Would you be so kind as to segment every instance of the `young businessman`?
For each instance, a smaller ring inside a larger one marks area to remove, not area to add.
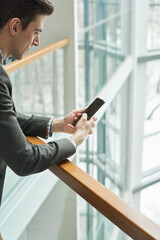
[[[45,117],[31,116],[17,113],[12,98],[12,88],[10,80],[2,65],[5,59],[12,55],[16,59],[21,59],[29,50],[33,46],[38,46],[40,43],[40,31],[42,33],[45,16],[52,14],[53,10],[52,4],[47,0],[0,0],[0,83],[0,203],[1,199],[6,168],[7,164],[16,174],[23,176],[40,172],[48,168],[52,165],[62,161],[75,153],[77,146],[81,144],[88,134],[92,134],[92,129],[95,125],[96,118],[94,117],[87,121],[87,117],[85,113],[75,127],[72,126],[73,121],[80,115],[82,114],[83,110],[73,111],[62,119],[50,119]],[[39,136],[45,138],[51,135],[54,132],[63,132],[71,134],[71,138],[65,138],[55,141],[49,142],[48,144],[39,146],[29,144],[26,140],[25,135]]]

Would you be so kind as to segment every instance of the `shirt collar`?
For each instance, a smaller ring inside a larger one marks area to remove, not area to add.
[[[4,59],[5,61],[4,56],[2,50],[0,48],[0,64],[4,64]]]

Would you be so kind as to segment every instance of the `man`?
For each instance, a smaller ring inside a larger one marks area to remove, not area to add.
[[[12,56],[16,59],[21,59],[29,50],[33,46],[38,46],[40,43],[39,33],[42,32],[45,16],[50,15],[53,11],[53,5],[47,0],[0,0],[0,71],[0,202],[2,193],[3,186],[6,168],[7,165],[16,173],[21,176],[27,175],[40,172],[48,168],[52,165],[60,162],[74,154],[77,146],[81,144],[88,134],[92,134],[92,129],[95,125],[96,118],[94,117],[87,121],[87,115],[82,113],[85,109],[78,111],[73,111],[62,119],[53,119],[35,116],[29,116],[17,113],[12,98],[12,88],[9,77],[2,66],[4,60],[10,56]],[[29,144],[26,140],[25,135],[39,136],[45,138],[46,138],[55,132],[63,132],[71,134],[73,135],[69,138],[64,138],[57,141],[52,141],[45,145],[38,146]],[[82,114],[82,117],[75,127],[72,126],[73,121]]]

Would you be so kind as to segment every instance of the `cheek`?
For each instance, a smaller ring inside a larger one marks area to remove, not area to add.
[[[29,46],[30,44],[31,46],[34,39],[34,36],[32,35],[27,35],[25,36],[24,37],[24,42],[27,43],[25,44]]]
[[[24,45],[24,50],[27,51],[32,47],[32,41],[30,40],[25,42],[27,43]]]

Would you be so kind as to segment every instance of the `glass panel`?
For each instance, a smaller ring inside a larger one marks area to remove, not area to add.
[[[64,113],[64,105],[63,98],[64,94],[63,63],[63,50],[61,49],[49,54],[17,71],[14,72],[10,75],[13,87],[13,96],[17,111],[29,114],[33,114],[48,116],[62,116]],[[22,90],[25,89],[25,91]]]
[[[124,0],[125,5],[126,9],[131,8],[132,4],[132,0]]]
[[[160,166],[160,150],[159,146],[160,138],[160,130],[159,126],[160,112],[160,61],[158,60],[147,63],[147,77],[148,79],[146,97],[146,110],[144,126],[144,134],[143,155],[143,160],[142,169],[143,171],[148,170],[155,167]]]
[[[96,5],[96,21],[100,21],[101,20],[112,16],[116,14],[117,13],[119,13],[121,9],[121,0],[97,0],[95,1]]]
[[[103,240],[110,239],[116,240],[132,239],[130,238],[125,238],[128,236],[125,234],[117,227],[111,222],[108,220],[101,214],[95,209],[88,204],[83,199],[79,197],[79,205],[81,206],[80,221],[80,230],[81,228],[80,235],[80,240]]]
[[[63,53],[63,49],[61,49],[49,54],[17,71],[13,72],[10,76],[13,88],[13,97],[17,111],[22,113],[39,115],[60,117],[64,115],[64,103],[63,99],[64,91],[64,78]],[[24,178],[20,177],[15,174],[8,168],[4,187],[2,204],[6,201],[8,197],[24,179]],[[27,180],[26,176],[25,180]]]
[[[159,215],[160,214],[159,199],[160,198],[159,193],[160,183],[155,183],[159,181],[160,165],[160,150],[159,146],[160,138],[160,130],[159,126],[160,112],[160,60],[155,60],[157,61],[152,61],[147,63],[147,79],[146,104],[145,117],[144,126],[144,130],[143,153],[143,159],[142,163],[143,177],[142,181],[147,183],[151,187],[147,187],[140,192],[140,210],[146,215],[154,221],[160,224]]]
[[[2,207],[3,205],[14,192],[19,185],[20,184],[24,181],[26,181],[28,177],[20,177],[13,172],[8,166],[6,172],[4,187],[3,189],[2,202]]]
[[[160,22],[160,1],[158,0],[150,0],[149,18],[148,29],[148,50],[159,50],[160,48],[160,30],[159,26]]]
[[[131,6],[131,1],[105,0],[79,1],[77,3],[78,11],[79,33],[78,37],[79,43],[79,106],[83,107],[91,102],[100,91],[110,80],[113,75],[117,70],[125,59],[130,53],[130,36],[131,24],[130,20],[131,16],[129,7]],[[80,156],[80,167],[108,188],[120,196],[123,196],[125,177],[125,164],[121,158],[121,149],[122,103],[122,92],[120,92],[105,113],[98,123],[93,136],[88,139],[81,147]],[[94,209],[81,199],[80,202],[80,238],[81,240],[98,239],[96,240],[111,239],[115,236],[113,239],[123,239],[124,235],[117,228]]]
[[[157,183],[141,191],[140,208],[141,211],[151,219],[158,224],[160,224],[160,206],[159,202],[160,196],[160,190],[159,192],[160,187],[160,183]]]
[[[129,49],[130,49],[129,43],[130,41],[130,9],[120,13],[121,1],[100,1],[94,1],[90,2],[86,1],[78,1],[78,20],[80,29],[79,30],[79,80],[80,97],[83,97],[82,106],[89,104],[90,100],[94,98],[103,87],[111,78],[112,76],[121,64],[130,53]],[[112,17],[108,17],[109,11]],[[110,5],[111,11],[108,10]]]
[[[78,17],[79,27],[82,29],[88,26],[90,26],[94,24],[96,20],[96,22],[107,18],[113,16],[121,11],[121,0],[90,0],[86,1],[82,0],[77,0],[78,13]],[[127,1],[128,8],[130,5],[130,1],[132,0]]]
[[[93,135],[88,138],[87,142],[81,146],[80,157],[80,167],[90,175],[100,182],[113,192],[118,195],[122,197],[124,193],[125,189],[125,177],[126,165],[121,157],[122,153],[121,151],[122,147],[121,145],[122,121],[122,111],[123,89],[116,97],[98,123]],[[86,203],[80,199],[79,209],[80,207],[80,222],[81,224],[80,229],[84,229],[82,230],[80,239],[82,240],[96,239],[94,240],[112,239],[112,237],[115,233],[115,239],[124,239],[124,234],[116,227],[109,221],[94,209]]]
[[[119,94],[112,103],[105,114],[103,116],[98,123],[96,128],[94,131],[94,135],[89,138],[86,143],[82,145],[80,153],[80,160],[83,164],[82,165],[83,169],[103,184],[107,184],[106,186],[113,190],[116,189],[116,193],[120,195],[121,190],[120,181],[120,176],[122,172],[121,157],[121,126],[122,122],[121,118],[122,116],[121,112],[122,104],[122,96],[120,92]],[[92,163],[95,166],[92,169]],[[118,190],[119,187],[119,192]]]

